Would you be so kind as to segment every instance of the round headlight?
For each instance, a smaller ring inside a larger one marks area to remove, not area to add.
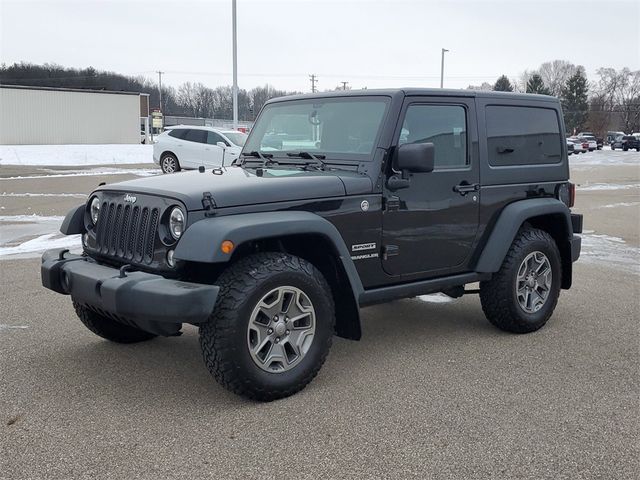
[[[101,206],[100,199],[99,201],[98,197],[94,197],[90,205],[90,214],[91,220],[94,225],[97,223]]]
[[[182,234],[184,230],[184,225],[185,221],[183,211],[178,207],[174,207],[170,214],[169,223],[169,228],[170,232],[174,239],[179,239]]]

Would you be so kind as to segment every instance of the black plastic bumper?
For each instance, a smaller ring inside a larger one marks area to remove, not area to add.
[[[59,293],[69,294],[80,303],[122,319],[148,330],[150,325],[161,323],[179,324],[186,323],[197,324],[206,321],[213,310],[219,290],[219,286],[191,283],[168,279],[158,275],[138,271],[121,273],[118,269],[99,264],[87,257],[65,253],[66,249],[47,250],[42,257],[41,273],[43,286]]]

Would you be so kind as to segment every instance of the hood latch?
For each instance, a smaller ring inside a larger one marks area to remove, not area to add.
[[[215,215],[216,205],[211,193],[209,192],[203,192],[202,203],[203,207],[205,211],[205,216],[209,217]]]

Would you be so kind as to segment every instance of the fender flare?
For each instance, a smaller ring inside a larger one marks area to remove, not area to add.
[[[223,241],[230,240],[237,246],[249,241],[267,239],[299,234],[315,234],[324,237],[333,247],[349,283],[353,298],[351,321],[355,331],[347,338],[360,339],[360,325],[358,309],[359,301],[364,289],[358,273],[344,240],[334,225],[324,218],[311,212],[301,211],[278,211],[274,212],[252,213],[209,218],[195,222],[186,229],[175,250],[174,257],[180,260],[207,263],[227,263],[232,255],[222,253],[220,246]]]
[[[499,270],[508,251],[518,231],[523,223],[532,218],[552,214],[561,214],[566,222],[567,241],[569,241],[573,231],[570,212],[569,208],[562,202],[554,198],[538,198],[522,200],[509,204],[504,208],[495,224],[482,252],[476,264],[475,271],[493,273]]]
[[[66,235],[82,234],[86,232],[84,221],[84,215],[86,206],[87,205],[83,204],[76,207],[69,211],[65,217],[60,228],[60,232]]]

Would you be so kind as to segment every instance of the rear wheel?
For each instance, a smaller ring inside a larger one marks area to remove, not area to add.
[[[615,150],[615,147],[612,143],[611,148],[611,150]]]
[[[554,311],[559,296],[562,270],[560,254],[556,244],[552,237],[544,231],[524,226],[519,232],[510,248],[500,269],[491,279],[480,284],[480,297],[483,310],[488,320],[499,329],[515,333],[528,333],[543,327]]]
[[[160,162],[160,166],[163,173],[174,173],[180,171],[181,167],[177,158],[174,154],[170,153],[166,153],[162,155]]]
[[[157,336],[153,334],[121,323],[99,314],[89,309],[75,301],[72,302],[77,315],[83,324],[91,331],[98,336],[117,343],[135,343],[149,340]]]
[[[233,265],[219,278],[220,291],[214,311],[208,322],[200,327],[200,342],[205,363],[210,372],[221,385],[237,394],[256,400],[269,401],[289,396],[301,390],[315,377],[328,355],[334,331],[334,305],[330,288],[322,274],[310,263],[298,257],[281,253],[263,253],[246,257]]]

